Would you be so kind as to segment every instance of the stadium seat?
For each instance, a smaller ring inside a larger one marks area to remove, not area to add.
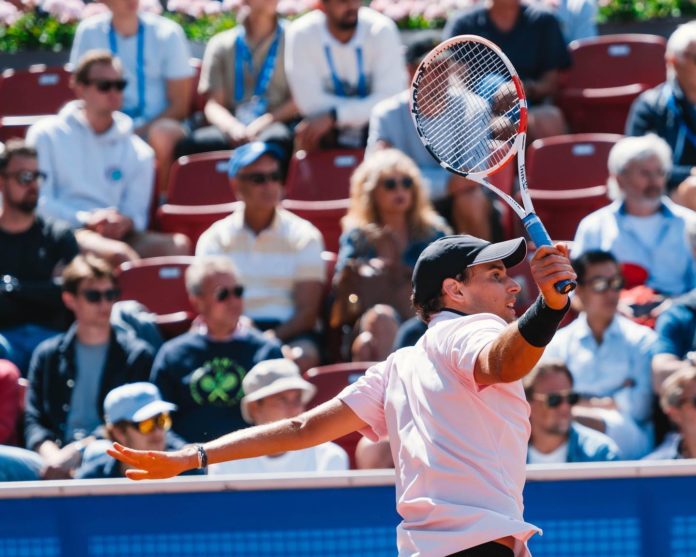
[[[202,233],[206,231],[212,224],[226,217],[240,207],[239,202],[211,205],[181,205],[165,204],[157,208],[156,229],[163,232],[172,233],[178,232],[187,236],[194,246]]]
[[[170,338],[186,331],[196,314],[190,304],[185,286],[185,270],[194,261],[194,256],[168,256],[148,258],[135,262],[124,263],[119,266],[117,280],[122,300],[134,300],[141,303],[150,311],[156,314],[156,322],[165,337]]]
[[[311,152],[299,151],[293,156],[290,162],[286,184],[286,198],[296,200],[323,201],[349,198],[350,177],[354,169],[362,162],[364,155],[364,149],[332,149]]]
[[[339,393],[342,389],[358,380],[374,362],[350,362],[320,366],[307,370],[304,375],[305,379],[317,387],[317,393],[308,406],[314,407],[332,398]],[[361,435],[356,431],[334,441],[349,453],[351,468],[355,468],[354,452]]]
[[[28,128],[46,116],[44,115],[33,116],[8,116],[4,117],[0,116],[0,141],[5,142],[14,138],[25,138]]]
[[[282,206],[289,211],[307,220],[317,227],[322,234],[324,239],[325,249],[334,252],[338,252],[339,240],[342,231],[341,224],[342,217],[346,214],[350,201],[346,199],[323,201],[307,201],[291,199],[286,199],[282,201]]]
[[[622,136],[617,134],[594,133],[592,134],[575,134],[551,137],[537,140],[530,145],[526,153],[528,188],[536,190],[570,190],[607,184],[609,175],[607,163],[610,150]]]
[[[666,75],[664,56],[666,43],[664,38],[656,35],[638,34],[604,35],[575,41],[570,44],[573,65],[562,77],[561,88],[555,102],[563,111],[573,132],[601,132],[622,133],[631,103],[640,93],[665,81]]]
[[[229,185],[227,172],[229,159],[232,151],[223,150],[180,157],[171,167],[167,192],[167,202],[176,205],[211,205],[236,201],[235,196]]]
[[[47,67],[43,65],[35,65],[23,70],[6,69],[0,77],[0,116],[22,116],[56,114],[63,105],[75,97],[70,86],[71,72],[64,67]]]

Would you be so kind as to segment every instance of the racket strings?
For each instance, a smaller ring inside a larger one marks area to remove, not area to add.
[[[519,99],[509,70],[497,53],[484,44],[469,41],[454,44],[442,52],[423,69],[414,99],[414,113],[419,129],[438,158],[457,170],[465,172],[484,172],[505,160],[515,140],[520,118]]]

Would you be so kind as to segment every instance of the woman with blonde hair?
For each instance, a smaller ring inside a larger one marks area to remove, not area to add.
[[[336,307],[339,314],[334,321],[336,325],[345,323],[347,314],[352,316],[353,321],[376,303],[391,305],[402,320],[413,315],[410,299],[412,269],[422,250],[432,241],[447,234],[449,230],[442,218],[432,208],[420,171],[412,159],[396,149],[385,149],[374,152],[358,166],[351,177],[350,207],[342,222],[343,227],[334,282],[337,296]],[[388,339],[381,339],[379,350],[371,355],[378,360],[392,349]],[[371,335],[359,335],[358,340],[367,336],[370,341],[374,340]],[[364,293],[362,303],[359,297],[361,287]],[[363,285],[355,284],[362,281]]]

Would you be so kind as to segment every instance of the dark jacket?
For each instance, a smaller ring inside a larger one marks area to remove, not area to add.
[[[664,139],[669,145],[673,152],[673,168],[668,181],[668,190],[671,191],[690,175],[692,167],[696,166],[696,145],[689,139],[689,135],[696,135],[696,110],[691,106],[676,83],[668,81],[641,94],[633,103],[627,121],[625,133],[630,136],[641,136],[651,132]]]
[[[60,445],[73,441],[65,438],[67,419],[77,371],[75,361],[76,323],[66,333],[45,341],[38,346],[33,354],[29,372],[29,385],[26,402],[25,421],[25,439],[27,448],[34,449],[45,440],[51,440]],[[99,415],[103,418],[103,402],[108,392],[114,388],[126,383],[148,380],[154,357],[152,349],[148,344],[129,334],[112,329],[110,341],[100,387],[98,399],[93,402],[97,405]]]

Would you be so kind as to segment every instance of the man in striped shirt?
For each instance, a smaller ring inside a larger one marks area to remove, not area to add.
[[[253,142],[235,149],[229,163],[230,184],[243,207],[214,224],[199,238],[195,255],[224,255],[230,257],[240,273],[240,281],[245,287],[246,313],[267,336],[278,339],[283,343],[286,356],[294,360],[303,371],[319,363],[319,349],[314,333],[322,295],[325,270],[321,256],[324,246],[322,235],[312,224],[280,207],[283,190],[281,167],[282,151],[273,143]]]

